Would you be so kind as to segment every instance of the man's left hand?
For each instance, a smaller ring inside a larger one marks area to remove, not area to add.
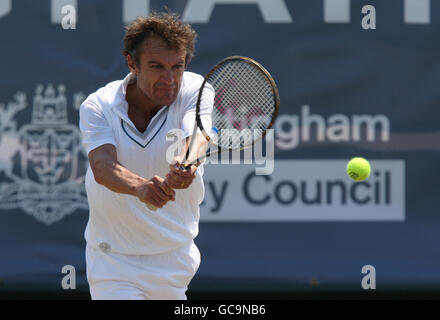
[[[181,169],[179,164],[171,164],[170,167],[170,172],[166,176],[166,182],[171,188],[176,189],[185,189],[189,187],[195,178],[196,174],[197,166],[193,165],[185,169]]]

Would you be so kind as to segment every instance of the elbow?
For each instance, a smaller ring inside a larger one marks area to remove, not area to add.
[[[102,177],[94,173],[94,177],[97,184],[103,185],[103,182]]]
[[[103,174],[104,170],[104,165],[105,165],[102,161],[98,161],[92,164],[91,163],[91,167],[95,181],[99,184],[102,185],[104,184],[104,177],[105,175]]]
[[[103,146],[89,152],[88,156],[91,170],[93,174],[95,180],[97,184],[104,185],[109,182],[109,175],[110,177],[112,172],[113,167],[116,162],[116,155],[113,155],[112,152],[114,150],[108,150],[105,148],[109,146]]]

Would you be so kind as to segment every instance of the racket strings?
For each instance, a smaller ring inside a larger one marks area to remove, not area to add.
[[[212,115],[212,125],[219,131],[220,135],[213,138],[214,142],[224,148],[232,148],[243,147],[251,145],[254,140],[258,139],[271,124],[272,116],[275,111],[276,106],[274,94],[272,86],[267,77],[258,67],[245,62],[237,59],[237,61],[230,61],[222,65],[208,78],[208,82],[212,85],[215,91],[214,108]]]

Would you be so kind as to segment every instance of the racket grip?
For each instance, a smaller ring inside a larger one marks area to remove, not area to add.
[[[185,170],[191,166],[192,165],[196,165],[197,167],[201,164],[199,161],[196,163],[190,164],[186,165],[186,166],[182,164],[178,164],[178,165],[181,170]],[[153,205],[149,203],[146,204],[149,210],[150,209],[152,211],[156,211],[157,209],[158,208]]]
[[[148,203],[146,204],[148,208],[152,211],[156,211],[157,209],[158,208],[153,205]]]
[[[194,166],[198,167],[202,164],[201,163],[199,159],[195,162],[193,162],[185,165],[181,164],[179,165],[181,166],[179,166],[181,170],[185,170],[189,168],[192,165],[196,165]]]

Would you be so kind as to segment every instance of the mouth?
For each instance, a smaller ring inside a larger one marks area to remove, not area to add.
[[[175,99],[176,95],[176,91],[175,93],[176,88],[175,87],[171,87],[165,88],[161,87],[163,88],[156,88],[156,94],[157,98],[165,104],[168,104]]]
[[[164,92],[174,92],[176,88],[174,87],[158,87],[157,90]]]
[[[176,91],[176,87],[172,86],[173,87],[157,87],[156,90],[157,90],[159,94],[164,95],[174,95],[175,91]]]

